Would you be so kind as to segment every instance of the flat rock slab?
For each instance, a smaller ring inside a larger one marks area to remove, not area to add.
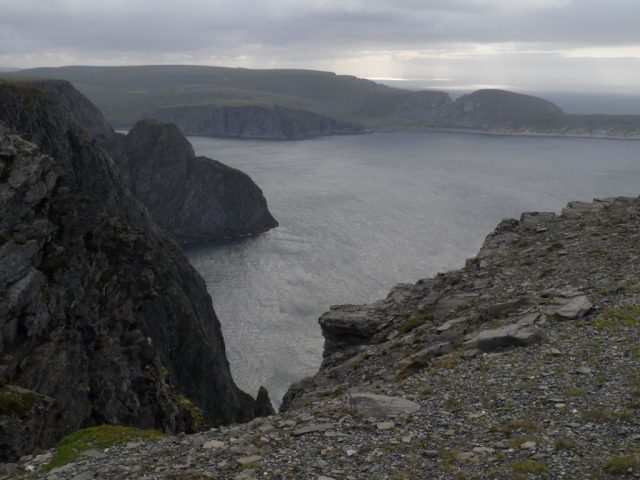
[[[308,434],[320,432],[324,432],[333,429],[336,425],[333,423],[323,423],[321,424],[312,424],[304,426],[293,431],[292,434],[294,436],[300,436]]]
[[[242,457],[238,458],[237,461],[240,465],[248,465],[256,463],[261,461],[262,460],[262,456],[256,455],[251,455],[253,456]]]
[[[391,417],[403,414],[411,414],[416,412],[421,408],[418,403],[399,397],[393,397],[381,395],[364,393],[353,393],[351,396],[351,406],[355,409],[357,413],[366,417],[382,418],[383,417]]]
[[[556,316],[562,319],[577,319],[586,315],[593,307],[593,306],[585,295],[572,298],[555,313]]]
[[[484,331],[478,334],[472,342],[480,350],[484,352],[490,352],[502,348],[512,346],[527,346],[539,343],[548,342],[549,340],[547,336],[540,328],[533,326],[524,326],[516,324],[496,329]]]

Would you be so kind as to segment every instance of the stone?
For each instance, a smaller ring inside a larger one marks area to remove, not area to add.
[[[560,319],[576,319],[581,318],[587,314],[593,307],[593,306],[585,295],[572,298],[555,312],[555,316]]]
[[[521,449],[534,449],[537,447],[537,443],[533,441],[529,441],[522,443],[520,446]]]
[[[226,448],[227,444],[224,442],[216,440],[212,440],[205,442],[202,446],[202,448],[207,449],[222,449]]]
[[[366,417],[382,418],[385,417],[393,417],[402,414],[412,414],[417,412],[421,408],[418,403],[399,397],[393,397],[381,395],[365,393],[352,393],[350,397],[351,406],[357,413]]]
[[[292,434],[294,436],[300,436],[313,433],[322,432],[335,428],[336,424],[332,423],[325,423],[321,424],[314,424],[306,425],[293,431]]]
[[[392,422],[380,422],[376,424],[378,430],[382,430],[382,431],[391,429],[396,425]]]
[[[241,457],[237,459],[237,463],[243,466],[260,462],[261,461],[263,457],[258,455],[249,455],[251,456]]]
[[[470,343],[474,345],[480,350],[484,352],[489,352],[494,350],[511,346],[527,346],[539,343],[547,343],[549,340],[546,334],[540,328],[532,326],[522,326],[515,324],[496,329],[480,332]]]
[[[340,305],[338,306],[332,306],[330,310],[322,315],[319,319],[321,330],[325,340],[323,357],[329,356],[336,352],[343,350],[350,347],[366,344],[378,330],[380,326],[378,321],[370,315],[368,311],[357,305]]]

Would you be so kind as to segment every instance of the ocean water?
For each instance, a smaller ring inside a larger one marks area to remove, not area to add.
[[[367,135],[324,138],[297,142],[230,140],[190,137],[196,153],[214,158],[248,173],[262,188],[280,227],[257,237],[203,245],[187,250],[190,260],[205,279],[223,330],[232,371],[238,386],[255,395],[260,384],[266,386],[277,405],[290,383],[315,372],[320,364],[323,340],[316,319],[333,304],[370,302],[385,296],[393,285],[432,276],[438,272],[463,266],[465,259],[476,255],[485,237],[502,218],[517,217],[524,211],[559,211],[569,200],[589,200],[600,197],[640,194],[640,141],[515,137],[435,133],[379,133]]]

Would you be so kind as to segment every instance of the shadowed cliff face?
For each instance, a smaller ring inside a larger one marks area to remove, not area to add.
[[[119,135],[119,150],[113,156],[127,180],[130,189],[147,207],[155,221],[180,241],[193,241],[258,234],[279,225],[268,210],[266,201],[261,190],[247,174],[205,157],[196,157],[189,142],[175,125],[162,123],[156,120],[142,120],[125,136]]]
[[[2,403],[18,407],[0,409],[0,461],[11,460],[38,447],[49,446],[63,435],[82,427],[109,422],[172,431],[196,429],[204,421],[216,424],[249,419],[270,409],[264,399],[260,405],[235,386],[230,374],[219,323],[203,281],[174,244],[151,220],[145,208],[131,195],[112,161],[63,106],[53,101],[49,89],[72,89],[68,83],[0,83],[0,303],[0,378]]]
[[[129,188],[148,209],[157,224],[179,241],[190,242],[258,234],[279,226],[277,222],[268,210],[266,199],[260,189],[248,175],[214,160],[203,157],[196,158],[189,142],[175,126],[148,120],[140,121],[127,136],[115,133],[98,109],[66,81],[39,81],[34,84],[63,107],[72,120],[83,126],[87,131],[112,158],[127,180]],[[22,113],[16,112],[17,119]]]
[[[366,129],[358,123],[341,121],[331,117],[313,112],[279,106],[248,105],[244,106],[226,106],[205,105],[201,106],[168,107],[153,111],[150,115],[156,118],[176,124],[186,135],[198,135],[218,137],[267,139],[296,140],[325,136],[366,133]]]

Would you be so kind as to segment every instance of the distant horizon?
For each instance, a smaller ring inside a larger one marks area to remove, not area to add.
[[[613,91],[605,85],[597,86],[591,86],[587,89],[568,86],[563,88],[555,87],[542,88],[533,86],[521,85],[475,84],[457,84],[453,79],[445,78],[409,78],[365,77],[337,71],[323,70],[302,66],[295,68],[279,68],[275,67],[265,68],[257,68],[237,66],[178,63],[150,63],[146,64],[120,64],[116,65],[96,64],[68,64],[56,66],[38,66],[21,68],[0,66],[0,72],[13,73],[31,69],[48,68],[96,67],[103,68],[165,66],[208,67],[255,70],[303,70],[327,72],[339,75],[348,75],[373,81],[377,83],[391,87],[409,90],[433,90],[445,92],[454,99],[465,94],[482,89],[500,89],[530,95],[542,97],[557,104],[568,113],[585,114],[635,114],[640,115],[640,92],[636,86],[625,89],[618,89]]]

